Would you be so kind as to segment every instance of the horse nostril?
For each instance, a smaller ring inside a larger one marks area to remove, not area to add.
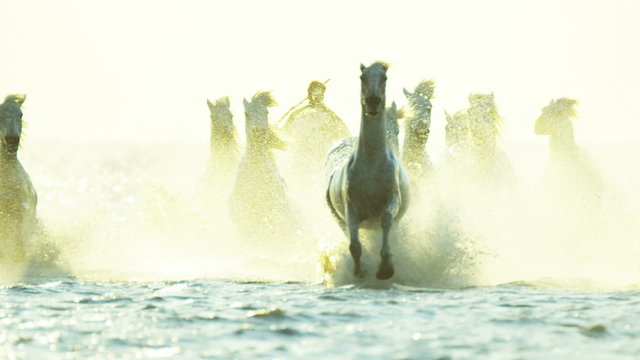
[[[7,148],[8,151],[12,153],[17,152],[19,146],[20,138],[20,137],[11,136],[7,136],[6,138],[5,136],[5,141]]]
[[[369,106],[378,106],[381,102],[381,98],[377,96],[370,96],[366,98],[366,101]]]

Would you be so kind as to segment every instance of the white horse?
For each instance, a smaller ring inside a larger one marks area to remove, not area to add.
[[[387,140],[388,145],[390,146],[397,156],[400,156],[400,144],[399,137],[400,129],[399,120],[404,118],[405,114],[403,109],[397,107],[397,105],[394,100],[391,105],[386,108],[385,119],[385,124]]]
[[[475,167],[475,175],[480,182],[484,184],[492,184],[502,188],[503,186],[512,187],[515,183],[515,171],[511,163],[506,155],[500,148],[497,143],[499,132],[503,119],[499,114],[495,102],[495,98],[493,93],[489,94],[470,94],[468,99],[470,107],[467,109],[467,113],[469,121],[469,129],[471,140],[471,154]]]
[[[37,195],[29,177],[17,157],[20,143],[22,128],[22,115],[21,107],[27,95],[8,95],[0,106],[0,225],[0,240],[2,244],[0,248],[0,260],[7,262],[20,262],[26,260],[25,244],[33,233],[36,225],[36,215]]]
[[[222,97],[214,101],[207,100],[207,104],[210,111],[210,151],[207,170],[209,177],[216,180],[222,180],[229,181],[237,169],[240,159],[240,153],[237,138],[237,131],[233,121],[233,115],[230,110],[230,103],[228,97]]]
[[[431,170],[432,165],[426,149],[426,144],[430,133],[431,115],[432,106],[431,101],[435,85],[434,80],[422,80],[415,88],[414,92],[403,89],[404,94],[408,101],[411,115],[405,123],[405,134],[403,148],[402,160],[408,171],[414,181],[424,177]]]
[[[381,225],[382,231],[381,263],[376,275],[377,279],[390,279],[394,274],[389,245],[389,232],[398,222],[407,210],[409,198],[409,180],[402,165],[387,142],[385,115],[385,93],[387,64],[377,62],[368,67],[361,65],[361,100],[362,114],[360,132],[355,151],[345,154],[344,149],[349,149],[350,145],[343,147],[339,144],[330,152],[327,163],[331,166],[336,164],[335,168],[329,169],[331,174],[326,192],[327,204],[340,226],[350,239],[350,252],[354,261],[354,274],[359,277],[363,276],[360,260],[362,253],[362,248],[359,238],[359,227],[376,228]],[[340,163],[333,160],[335,152],[346,155]],[[348,144],[351,138],[345,139]]]
[[[234,186],[229,201],[231,217],[243,234],[251,236],[264,236],[290,223],[291,219],[291,213],[285,183],[280,174],[271,149],[285,149],[285,144],[271,129],[268,122],[268,107],[276,105],[275,100],[269,92],[258,92],[252,98],[250,102],[243,100],[246,120],[245,126],[246,132],[246,149],[238,169]]]
[[[572,121],[576,116],[576,110],[577,100],[568,98],[560,98],[551,101],[547,106],[542,109],[542,113],[535,122],[535,134],[549,136],[549,174],[550,190],[554,190],[554,195],[556,199],[560,198],[567,202],[573,203],[574,208],[593,213],[600,208],[603,189],[603,185],[600,172],[587,155],[576,143]]]
[[[445,111],[445,115],[447,123],[445,126],[446,161],[456,161],[467,156],[470,146],[469,123],[469,118],[466,109],[457,112],[452,115]]]

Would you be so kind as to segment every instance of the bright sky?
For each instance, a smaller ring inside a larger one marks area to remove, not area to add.
[[[499,109],[507,122],[505,137],[517,142],[547,141],[533,136],[533,122],[551,98],[566,96],[581,100],[575,134],[580,138],[608,142],[640,140],[640,70],[639,24],[640,2],[632,0],[440,1],[354,1],[334,0],[312,1],[184,0],[178,1],[124,0],[98,1],[76,0],[4,1],[0,13],[0,32],[3,36],[0,64],[0,93],[27,92],[24,113],[29,125],[29,141],[83,139],[87,141],[186,142],[207,144],[209,134],[208,115],[205,99],[231,95],[236,121],[244,122],[240,101],[259,90],[273,90],[281,106],[272,110],[273,121],[305,96],[309,80],[331,78],[325,101],[356,131],[359,120],[359,64],[379,60],[391,62],[386,98],[406,104],[401,87],[412,88],[421,78],[434,78],[437,83],[432,126],[433,142],[442,144],[444,120],[443,109],[453,112],[466,106],[469,92],[494,92]]]

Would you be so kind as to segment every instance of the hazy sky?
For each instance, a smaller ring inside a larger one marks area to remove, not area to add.
[[[272,111],[274,120],[306,95],[308,81],[331,79],[325,101],[356,131],[359,119],[359,64],[381,59],[390,62],[387,98],[404,104],[401,87],[412,88],[421,78],[434,78],[437,84],[432,126],[433,142],[442,144],[445,108],[452,112],[465,107],[469,92],[494,92],[500,110],[507,122],[504,136],[513,141],[546,141],[533,135],[533,122],[551,98],[567,96],[580,100],[577,138],[605,141],[640,141],[640,70],[639,26],[640,1],[571,1],[397,1],[246,1],[173,1],[3,0],[0,29],[3,36],[0,72],[0,94],[26,91],[25,117],[29,124],[29,142],[81,138],[87,141],[175,141],[207,144],[208,138],[208,112],[205,99],[231,95],[236,121],[244,122],[240,101],[259,90],[273,90],[281,105]]]

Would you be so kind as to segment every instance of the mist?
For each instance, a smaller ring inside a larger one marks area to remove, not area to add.
[[[280,105],[269,110],[272,124],[304,97],[310,80],[328,81],[325,101],[356,135],[359,124],[359,64],[381,59],[390,63],[387,99],[405,105],[402,88],[411,88],[423,78],[434,78],[436,85],[430,137],[427,148],[436,165],[444,162],[444,109],[451,113],[466,107],[469,93],[493,92],[504,124],[498,141],[514,167],[518,185],[508,197],[488,200],[473,193],[459,192],[452,201],[463,204],[451,214],[439,192],[445,191],[438,181],[422,184],[424,196],[414,204],[427,215],[395,256],[409,259],[397,275],[409,285],[455,286],[545,279],[597,286],[630,286],[637,284],[638,212],[633,206],[639,199],[640,164],[633,155],[638,152],[640,113],[635,103],[640,91],[640,50],[633,46],[640,29],[634,17],[640,5],[633,1],[589,2],[576,1],[523,3],[507,1],[472,2],[373,1],[309,3],[302,2],[188,1],[177,4],[150,1],[91,3],[80,1],[27,1],[4,4],[0,29],[4,35],[0,93],[27,93],[23,116],[28,125],[20,156],[40,196],[39,213],[70,272],[92,278],[174,278],[204,276],[317,280],[323,278],[322,255],[331,253],[338,267],[332,281],[339,284],[348,280],[349,259],[341,259],[344,237],[320,204],[301,199],[293,186],[290,195],[307,220],[301,236],[307,256],[283,267],[262,244],[247,256],[225,211],[208,213],[206,199],[199,195],[208,152],[209,126],[206,100],[230,95],[236,125],[243,134],[242,100],[261,90],[272,90]],[[548,138],[534,135],[534,121],[551,99],[573,97],[580,102],[574,126],[577,141],[602,176],[604,187],[602,211],[585,226],[581,220],[562,218],[572,204],[545,203],[545,180],[549,159]],[[286,169],[287,153],[276,153],[285,180],[295,178],[295,170]],[[460,261],[458,266],[436,264],[446,251]],[[450,228],[461,216],[464,220],[456,230]]]

